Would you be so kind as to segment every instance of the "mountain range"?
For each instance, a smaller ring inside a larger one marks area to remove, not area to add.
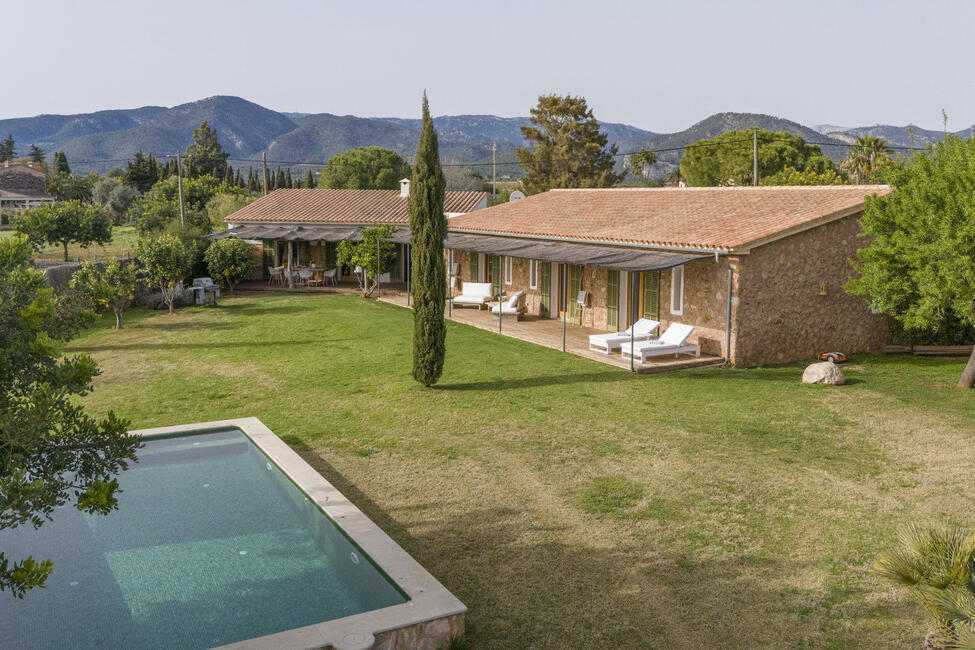
[[[0,138],[10,133],[15,141],[18,155],[25,155],[31,143],[41,147],[49,154],[64,150],[74,172],[102,172],[124,164],[138,149],[164,158],[186,148],[194,130],[205,119],[215,130],[234,167],[258,166],[262,153],[266,153],[270,165],[301,171],[311,164],[324,162],[337,153],[359,146],[374,145],[392,149],[411,160],[418,142],[420,119],[344,116],[325,113],[280,113],[235,96],[217,96],[169,108],[154,106],[69,115],[44,115],[0,120]],[[767,114],[717,113],[677,133],[658,133],[619,123],[601,123],[603,129],[622,154],[644,148],[660,151],[653,175],[664,175],[679,162],[679,147],[729,131],[755,127],[798,134],[808,142],[820,144],[825,154],[838,161],[858,135],[879,135],[895,147],[912,145],[908,126],[842,127],[828,124],[811,127]],[[518,176],[514,150],[523,144],[520,127],[530,124],[528,117],[507,118],[490,115],[459,115],[435,117],[442,159],[452,163],[468,163],[487,177],[491,174],[492,143],[497,142],[498,178]],[[942,139],[943,132],[914,128],[914,145],[918,147]],[[956,133],[968,137],[972,128]]]

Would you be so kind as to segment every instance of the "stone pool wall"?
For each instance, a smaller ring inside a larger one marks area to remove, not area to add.
[[[451,639],[463,636],[464,632],[464,614],[459,614],[381,633],[377,636],[372,647],[373,650],[438,650],[449,647]]]

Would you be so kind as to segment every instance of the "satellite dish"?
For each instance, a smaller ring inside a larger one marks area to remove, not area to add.
[[[509,203],[527,197],[524,193],[518,190],[514,190],[509,197]]]

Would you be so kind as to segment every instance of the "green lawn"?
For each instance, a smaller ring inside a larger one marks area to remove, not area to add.
[[[118,257],[125,257],[133,255],[138,242],[138,234],[134,226],[122,226],[113,226],[112,233],[112,241],[106,246],[96,245],[86,249],[73,244],[69,245],[68,250],[69,261],[79,261],[93,258],[100,261]],[[59,245],[47,246],[39,253],[35,255],[36,259],[44,261],[60,261],[64,259],[63,247]],[[2,230],[0,234],[0,238],[10,237],[16,233],[12,230]]]
[[[953,387],[965,360],[899,357],[862,357],[847,367],[850,386],[801,386],[801,365],[748,370],[704,369],[643,376],[450,322],[446,368],[441,386],[425,390],[410,379],[412,315],[403,309],[350,296],[303,295],[224,298],[219,308],[189,308],[176,313],[135,311],[121,332],[111,331],[108,316],[69,348],[94,355],[103,372],[85,402],[98,414],[113,408],[139,428],[257,415],[468,605],[468,642],[475,648],[549,647],[920,647],[926,627],[922,609],[867,572],[878,548],[888,545],[895,529],[913,517],[971,522],[975,452],[975,393]]]

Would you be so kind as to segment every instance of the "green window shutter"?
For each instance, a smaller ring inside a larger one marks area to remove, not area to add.
[[[611,331],[615,331],[619,329],[619,271],[610,269],[607,273],[607,294],[606,298],[607,314],[607,329]]]
[[[547,262],[539,262],[539,285],[541,297],[540,300],[540,311],[541,315],[546,317],[550,315],[551,311],[551,263]]]
[[[581,308],[577,300],[580,289],[582,267],[571,264],[569,272],[569,320],[575,324],[581,324]]]
[[[468,255],[469,260],[470,282],[478,282],[477,272],[478,274],[478,254],[473,252],[469,252]]]
[[[495,297],[500,296],[501,289],[500,280],[500,267],[498,255],[488,255],[487,258],[490,282],[492,283],[492,291]]]
[[[643,272],[644,283],[643,310],[643,317],[658,321],[660,312],[659,308],[660,300],[660,271]]]

